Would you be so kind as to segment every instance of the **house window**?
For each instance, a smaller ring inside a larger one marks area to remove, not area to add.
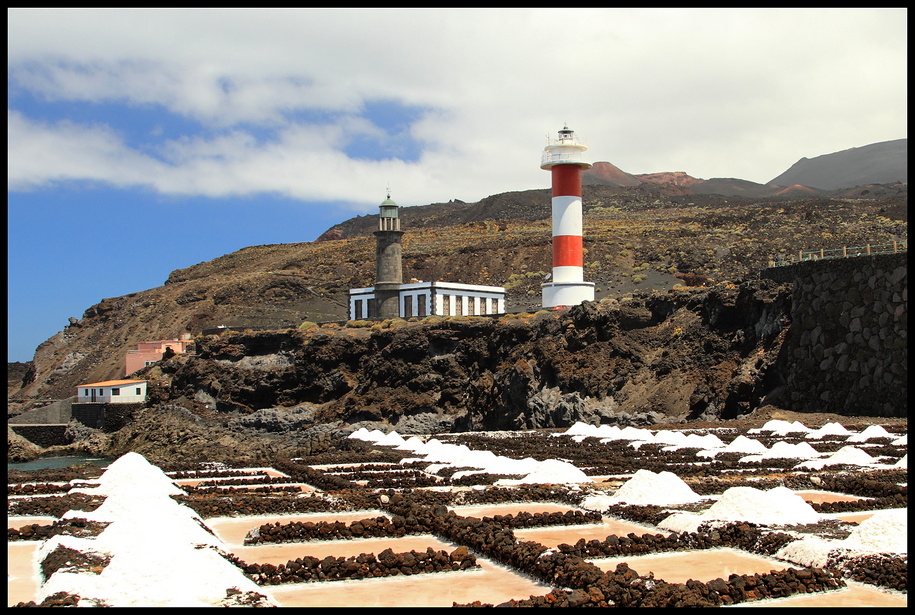
[[[117,396],[120,395],[120,390],[118,389],[112,389],[111,391],[111,395],[113,396]]]
[[[137,387],[139,388],[136,388],[136,395],[139,396],[141,395],[141,388]]]
[[[89,396],[90,392],[89,389],[86,389],[84,394],[85,396]]]

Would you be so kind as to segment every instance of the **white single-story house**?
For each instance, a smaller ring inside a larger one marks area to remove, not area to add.
[[[101,382],[82,384],[77,387],[77,403],[132,403],[145,402],[147,393],[147,380],[111,380]]]
[[[433,315],[445,316],[460,315],[484,315],[501,314],[505,312],[506,289],[501,287],[445,282],[414,282],[399,285],[399,315],[403,318]],[[349,289],[349,320],[368,319],[374,315],[375,287]]]

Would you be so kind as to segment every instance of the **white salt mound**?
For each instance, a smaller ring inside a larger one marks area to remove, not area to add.
[[[749,430],[748,433],[753,433],[770,432],[775,435],[785,435],[793,433],[802,433],[809,432],[812,430],[798,421],[790,422],[778,419],[774,419],[765,423],[763,427]]]
[[[701,499],[687,484],[674,473],[667,471],[656,473],[643,469],[638,471],[613,494],[612,499],[618,503],[622,502],[631,505],[655,505],[662,506],[688,503],[697,501]]]
[[[593,482],[586,474],[572,464],[563,461],[552,459],[548,459],[538,463],[537,468],[522,479],[503,479],[496,481],[496,485],[539,484],[576,484]]]
[[[424,449],[425,445],[421,439],[414,435],[406,439],[403,444],[396,447],[399,450],[406,450],[416,452],[420,451]]]
[[[894,436],[888,432],[880,425],[870,425],[861,432],[860,433],[851,435],[847,440],[847,442],[864,442],[870,439],[877,438],[894,438]]]
[[[627,426],[621,429],[615,426],[602,425],[596,428],[593,435],[602,438],[601,442],[606,442],[620,440],[641,441],[652,442],[654,437],[650,430]]]
[[[758,461],[768,459],[784,459],[788,458],[805,459],[809,459],[819,457],[820,453],[815,450],[811,445],[805,442],[794,444],[782,441],[774,442],[772,447],[761,454],[751,455],[742,458],[738,461],[744,463]]]
[[[380,445],[395,446],[399,446],[405,443],[405,439],[399,434],[395,431],[391,431],[390,433],[384,435],[375,442]]]
[[[797,468],[819,469],[825,466],[832,465],[855,465],[864,466],[876,464],[876,460],[866,452],[854,446],[845,446],[831,454],[828,458],[807,461],[797,465]]]
[[[836,541],[826,540],[816,536],[806,536],[800,539],[790,542],[774,554],[776,558],[806,567],[825,567],[829,559],[829,554],[836,549]]]
[[[705,518],[733,521],[744,521],[768,525],[796,524],[817,523],[821,516],[804,500],[788,488],[780,486],[767,491],[761,490],[751,487],[733,487],[726,490],[718,500],[703,514]]]
[[[556,435],[583,436],[587,436],[594,435],[596,429],[594,426],[586,424],[582,422],[575,422],[574,424],[561,434]]]
[[[659,524],[659,528],[675,531],[695,531],[703,521],[720,521],[724,522],[743,521],[765,525],[783,525],[817,523],[821,516],[802,498],[786,487],[779,487],[766,491],[750,487],[732,487],[725,491],[709,509],[700,514],[688,513],[676,513],[665,519]]]
[[[75,488],[71,491],[97,495],[107,495],[123,491],[125,487],[129,489],[138,482],[142,482],[147,490],[164,495],[178,495],[186,493],[176,486],[171,479],[159,468],[151,464],[140,454],[133,452],[128,452],[110,464],[105,470],[102,475],[93,481],[98,486]]]
[[[821,439],[826,436],[831,435],[849,435],[852,433],[839,423],[829,422],[819,428],[810,432],[806,436],[807,439]]]
[[[701,435],[697,434],[691,434],[685,435],[680,432],[680,438],[667,438],[672,441],[662,450],[676,450],[682,448],[696,448],[704,450],[721,449],[726,445],[716,436],[712,434]],[[657,438],[657,433],[654,441],[661,442]]]
[[[659,430],[654,435],[651,441],[655,443],[674,445],[680,444],[685,441],[687,436],[680,431],[672,430]]]
[[[892,509],[879,511],[858,525],[846,539],[842,541],[842,546],[849,549],[864,551],[871,553],[894,553],[907,554],[907,509]]]
[[[220,553],[225,547],[205,526],[194,511],[171,498],[174,488],[163,472],[136,453],[128,453],[111,464],[98,480],[97,492],[107,495],[101,506],[94,511],[68,511],[63,517],[80,517],[109,522],[108,526],[95,538],[53,537],[39,548],[39,561],[59,544],[84,553],[100,553],[111,558],[99,574],[62,568],[54,573],[42,584],[37,593],[39,600],[61,591],[80,596],[80,606],[160,606],[171,607],[222,606],[228,604],[227,591],[232,588],[245,592],[263,592]]]
[[[761,455],[769,450],[758,440],[748,438],[742,435],[738,435],[735,439],[722,448],[717,448],[700,451],[696,454],[701,457],[714,457],[720,453],[727,453],[734,452]]]
[[[825,567],[831,554],[891,553],[896,554],[907,554],[907,509],[893,509],[878,511],[871,517],[863,522],[844,540],[828,540],[813,536],[807,536],[786,545],[773,555],[777,558],[810,567]]]

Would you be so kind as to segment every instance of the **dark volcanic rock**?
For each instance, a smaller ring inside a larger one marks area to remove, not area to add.
[[[232,425],[280,432],[307,428],[310,424],[376,422],[409,434],[447,431],[567,427],[575,422],[637,424],[735,417],[752,411],[768,392],[767,373],[779,349],[790,301],[790,287],[757,280],[735,284],[638,294],[623,302],[587,302],[569,310],[518,316],[430,318],[363,329],[344,327],[238,333],[199,338],[197,356],[163,364],[159,395],[171,399],[207,399],[219,412],[243,414]]]
[[[12,427],[8,426],[8,461],[14,463],[31,461],[38,458],[41,447],[14,432]]]

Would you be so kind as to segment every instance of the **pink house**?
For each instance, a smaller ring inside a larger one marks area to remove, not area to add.
[[[168,347],[176,354],[181,354],[187,352],[189,346],[194,344],[193,340],[189,339],[169,339],[167,340],[161,340],[140,342],[136,349],[128,350],[125,361],[125,374],[128,375],[133,373],[142,368],[160,360]]]

